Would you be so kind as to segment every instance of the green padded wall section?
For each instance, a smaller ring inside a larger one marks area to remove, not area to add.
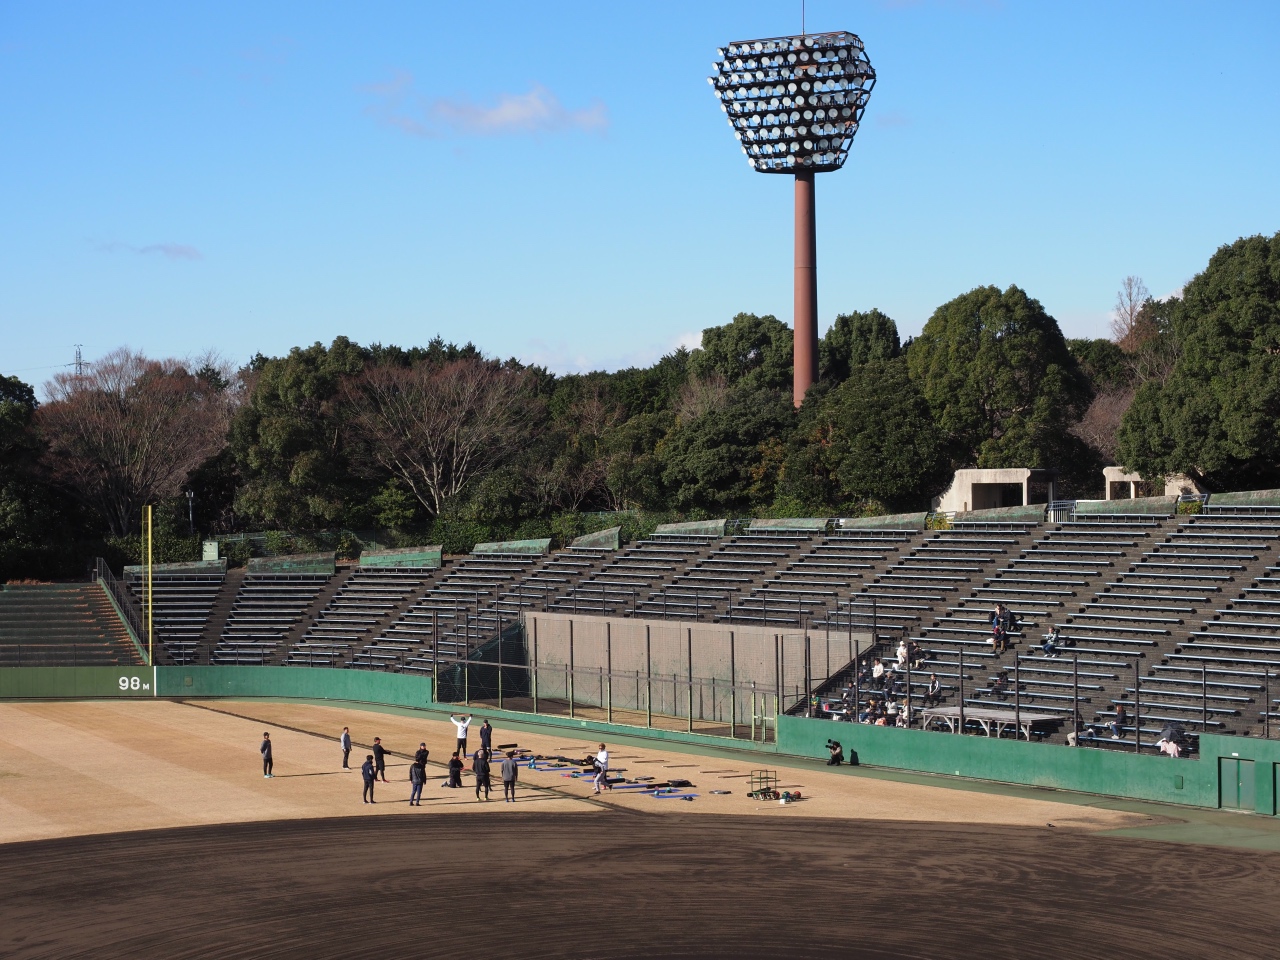
[[[475,546],[472,553],[477,554],[497,554],[544,555],[550,550],[550,538],[544,539],[537,539],[482,543]]]
[[[359,562],[360,567],[392,568],[397,567],[423,567],[440,568],[442,561],[442,545],[435,545],[375,550],[362,552]]]
[[[907,530],[923,530],[927,516],[926,512],[920,512],[872,517],[846,518],[840,522],[840,527],[847,529],[884,529]]]
[[[1176,497],[1167,496],[1122,500],[1078,502],[1076,506],[1076,513],[1081,515],[1096,514],[1168,516],[1175,514]]]
[[[152,565],[153,575],[175,575],[179,574],[210,575],[225,574],[227,565],[226,559],[212,561],[200,561],[156,564]],[[126,576],[132,574],[145,575],[146,565],[128,565],[123,568]]]
[[[752,531],[779,531],[820,532],[825,530],[829,522],[826,518],[785,518],[783,519],[753,519],[748,528]]]
[[[961,512],[957,513],[955,519],[962,521],[996,522],[1007,521],[1023,521],[1038,522],[1043,520],[1047,504],[1032,504]]]
[[[618,550],[620,546],[620,525],[581,536],[573,540],[571,546],[578,547],[598,548],[608,550]]]
[[[1222,493],[1215,493],[1210,496],[1209,504],[1213,506],[1280,506],[1280,490],[1265,490],[1245,491]]]
[[[655,535],[677,535],[707,537],[723,537],[726,523],[725,519],[704,521],[692,521],[662,524],[658,525],[655,531]]]
[[[250,559],[248,565],[248,573],[320,573],[332,575],[336,571],[335,552],[312,553]]]

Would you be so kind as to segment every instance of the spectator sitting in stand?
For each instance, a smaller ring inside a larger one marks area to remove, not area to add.
[[[871,685],[878,689],[883,689],[885,678],[885,668],[880,658],[876,658],[873,664],[871,681]]]
[[[992,684],[990,690],[991,695],[1003,699],[1008,692],[1009,682],[1007,674],[1002,671],[996,678]]]
[[[1054,658],[1058,657],[1057,648],[1061,641],[1059,626],[1054,625],[1048,634],[1044,635],[1044,642],[1042,648],[1043,652],[1047,657]]]
[[[1020,628],[1020,622],[1017,614],[1009,608],[1004,608],[1004,617],[1002,623],[1007,633],[1017,632]]]
[[[941,691],[941,684],[936,675],[931,672],[929,682],[924,697],[924,702],[926,706],[935,706],[940,703],[942,694]]]
[[[996,654],[1002,654],[1007,649],[1008,641],[1007,633],[1002,624],[993,625],[992,636],[990,641]]]
[[[1118,740],[1122,738],[1123,730],[1129,719],[1125,705],[1122,703],[1117,705],[1115,715],[1109,726],[1111,733],[1111,739]]]
[[[897,669],[901,670],[905,669],[909,659],[909,650],[906,638],[904,637],[897,646],[896,651]]]

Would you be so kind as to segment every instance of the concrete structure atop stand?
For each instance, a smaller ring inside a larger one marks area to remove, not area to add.
[[[974,469],[956,470],[951,486],[932,504],[935,511],[946,513],[961,513],[977,510],[1045,503],[1055,500],[1056,471],[1046,469],[1028,468]]]
[[[1187,494],[1201,494],[1209,492],[1194,480],[1184,474],[1174,474],[1167,477],[1162,481],[1146,481],[1137,473],[1127,472],[1120,466],[1110,466],[1103,469],[1107,500],[1121,500],[1152,496],[1177,496]]]

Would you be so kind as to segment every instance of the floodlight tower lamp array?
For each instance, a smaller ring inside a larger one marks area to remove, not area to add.
[[[763,173],[795,175],[795,223],[793,403],[799,407],[818,375],[815,173],[839,170],[846,160],[876,78],[861,40],[852,33],[842,31],[736,42],[719,49],[710,82],[752,168]]]
[[[842,167],[875,82],[875,75],[860,39],[852,33],[840,32],[736,42],[718,50],[720,58],[714,65],[716,73],[709,79],[753,169],[763,173],[829,172]]]

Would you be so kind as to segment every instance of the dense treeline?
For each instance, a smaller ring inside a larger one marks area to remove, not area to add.
[[[1017,287],[974,289],[937,308],[917,339],[904,344],[893,319],[876,310],[839,316],[821,342],[821,376],[799,411],[790,403],[792,331],[776,318],[745,313],[704,332],[699,349],[673,352],[650,367],[564,376],[435,339],[424,347],[362,346],[345,338],[253,360],[239,371],[211,357],[185,363],[119,350],[78,375],[62,374],[45,386],[45,403],[17,378],[0,378],[0,578],[75,574],[94,551],[137,557],[141,506],[156,503],[162,558],[194,556],[200,536],[241,531],[290,531],[303,546],[325,531],[357,531],[386,543],[434,540],[460,550],[481,539],[553,535],[562,539],[618,520],[602,515],[632,510],[632,524],[672,517],[851,515],[926,508],[960,466],[1057,468],[1064,496],[1101,496],[1101,466],[1118,461],[1150,478],[1184,472],[1217,489],[1280,484],[1280,238],[1249,237],[1221,249],[1179,297],[1156,301],[1131,277],[1119,296],[1113,340],[1067,340],[1039,302]]]

